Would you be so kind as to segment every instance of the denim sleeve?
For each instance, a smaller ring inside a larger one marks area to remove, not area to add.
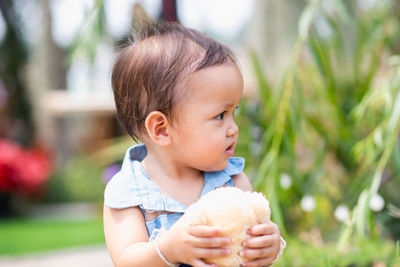
[[[138,193],[133,177],[125,172],[121,171],[114,176],[106,186],[104,196],[104,201],[105,205],[111,208],[120,209],[137,206],[141,205],[141,198]]]

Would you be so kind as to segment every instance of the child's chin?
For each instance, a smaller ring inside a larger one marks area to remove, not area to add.
[[[210,167],[205,169],[204,171],[209,172],[215,172],[224,170],[228,165],[228,161],[227,161],[222,164],[217,165],[213,166]]]

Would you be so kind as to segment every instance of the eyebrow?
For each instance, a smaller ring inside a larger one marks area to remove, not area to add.
[[[225,103],[219,106],[220,108],[225,110],[228,109],[233,108],[234,106],[234,108],[238,107],[238,106],[240,102],[240,100],[238,104],[229,103]]]

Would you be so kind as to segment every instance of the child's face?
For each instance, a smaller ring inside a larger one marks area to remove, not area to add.
[[[177,105],[176,110],[178,118],[173,128],[173,143],[176,154],[176,158],[189,167],[205,171],[217,171],[226,168],[229,157],[233,156],[238,137],[238,128],[234,120],[234,112],[238,105],[242,95],[243,87],[243,81],[241,73],[235,64],[224,64],[226,65],[217,66],[204,69],[191,74],[187,83],[185,91],[188,95],[182,102]]]

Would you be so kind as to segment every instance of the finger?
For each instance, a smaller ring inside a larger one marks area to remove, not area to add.
[[[211,248],[213,249],[207,248],[195,248],[194,250],[194,254],[195,254],[197,258],[212,258],[223,257],[227,256],[231,254],[231,250],[228,248]]]
[[[197,238],[193,238],[192,245],[196,247],[207,248],[218,248],[226,246],[230,244],[231,239],[227,237],[211,237],[199,238],[195,237]]]
[[[264,247],[266,248],[250,249],[245,249],[241,251],[240,252],[239,254],[242,258],[247,259],[256,259],[272,257],[275,255],[275,251],[273,247]]]
[[[203,261],[204,260],[198,259],[194,259],[192,263],[190,264],[194,267],[219,267],[215,264],[208,264]]]
[[[273,247],[276,243],[276,238],[272,235],[264,235],[262,236],[252,237],[247,239],[243,242],[243,246],[247,248],[256,248]]]
[[[214,226],[200,225],[196,225],[194,226],[190,226],[189,229],[189,233],[194,236],[201,237],[212,237],[221,234],[222,230],[218,227]]]
[[[250,261],[249,261],[244,264],[244,266],[249,267],[268,266],[272,264],[274,259],[271,257],[267,258],[258,259]]]
[[[261,235],[265,235],[278,233],[280,234],[279,228],[275,223],[271,222],[264,224],[258,224],[250,228],[248,231],[249,234],[254,236]]]

